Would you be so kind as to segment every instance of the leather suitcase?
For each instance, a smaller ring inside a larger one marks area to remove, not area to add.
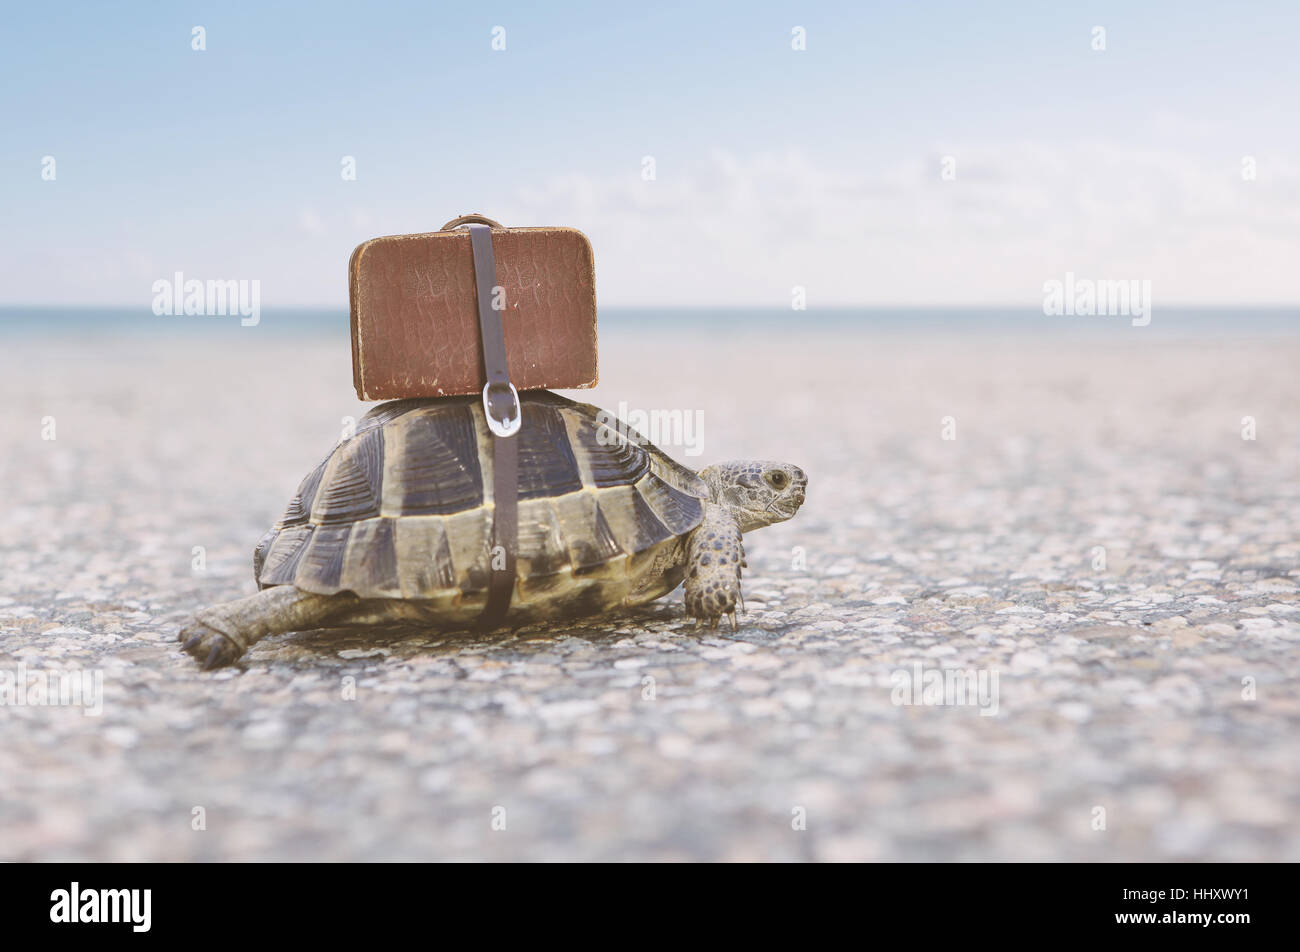
[[[594,263],[590,243],[579,230],[557,227],[508,228],[476,214],[452,220],[439,232],[381,237],[364,242],[355,249],[348,264],[354,382],[360,400],[477,394],[485,387],[473,253],[469,232],[457,226],[473,222],[489,225],[495,262],[494,306],[501,314],[510,380],[518,390],[589,388],[598,383]]]

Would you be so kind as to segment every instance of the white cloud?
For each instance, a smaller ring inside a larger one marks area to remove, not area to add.
[[[691,160],[658,156],[656,181],[643,182],[638,154],[616,175],[568,174],[517,189],[513,200],[480,209],[507,223],[571,225],[586,232],[594,245],[600,305],[789,307],[792,286],[806,286],[809,306],[1041,305],[1043,283],[1071,271],[1080,278],[1150,280],[1156,308],[1193,304],[1300,304],[1300,164],[1278,154],[1257,153],[1258,180],[1242,181],[1240,155],[1199,144],[1193,152],[1159,151],[1088,139],[1075,129],[1069,142],[957,146],[886,165],[865,159],[855,168],[836,167],[803,151],[742,155],[717,149]],[[230,232],[172,219],[84,236],[76,246],[21,243],[0,263],[0,278],[13,302],[148,305],[152,281],[178,270],[201,278],[253,278],[262,280],[266,306],[347,307],[346,255],[364,238],[406,230],[431,230],[466,207],[430,209],[349,201],[343,205],[294,204],[254,227]],[[956,181],[940,179],[943,154],[956,160]]]
[[[1257,155],[1258,180],[1242,181],[1240,156],[1158,152],[1105,143],[1078,144],[1029,143],[950,150],[957,163],[954,182],[940,179],[940,153],[886,167],[846,172],[827,168],[800,151],[742,157],[718,150],[683,168],[660,160],[655,181],[642,181],[636,162],[620,177],[563,176],[521,191],[507,221],[576,225],[586,231],[596,250],[599,299],[605,304],[788,306],[792,285],[807,286],[810,305],[1041,304],[1042,282],[1068,271],[1100,279],[1150,279],[1157,302],[1168,305],[1293,303],[1300,300],[1300,168],[1275,155]]]

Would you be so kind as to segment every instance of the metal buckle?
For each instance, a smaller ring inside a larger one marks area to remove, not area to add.
[[[521,427],[522,419],[521,407],[517,390],[513,383],[506,384],[510,392],[513,405],[513,415],[508,415],[504,421],[498,421],[493,415],[489,398],[489,392],[494,385],[490,382],[483,389],[483,403],[487,424],[492,433],[501,437],[510,437],[517,433]]]

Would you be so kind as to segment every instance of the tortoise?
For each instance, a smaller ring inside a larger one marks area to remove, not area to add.
[[[281,632],[394,623],[454,630],[472,627],[486,606],[491,563],[492,493],[492,439],[480,400],[453,397],[397,400],[375,407],[301,483],[283,516],[258,544],[252,557],[257,594],[200,610],[179,634],[186,650],[207,669],[232,663],[260,638]],[[735,461],[691,471],[605,411],[544,390],[520,394],[522,424],[518,439],[518,527],[516,581],[505,623],[512,627],[648,604],[685,582],[685,608],[697,625],[715,628],[724,614],[735,629],[743,562],[742,533],[791,518],[805,499],[806,475],[797,466],[767,461]]]

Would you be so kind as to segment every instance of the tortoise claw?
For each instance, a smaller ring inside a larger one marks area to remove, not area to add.
[[[203,621],[196,619],[179,634],[183,650],[198,661],[202,670],[212,670],[235,662],[243,652],[243,648],[230,637]]]

